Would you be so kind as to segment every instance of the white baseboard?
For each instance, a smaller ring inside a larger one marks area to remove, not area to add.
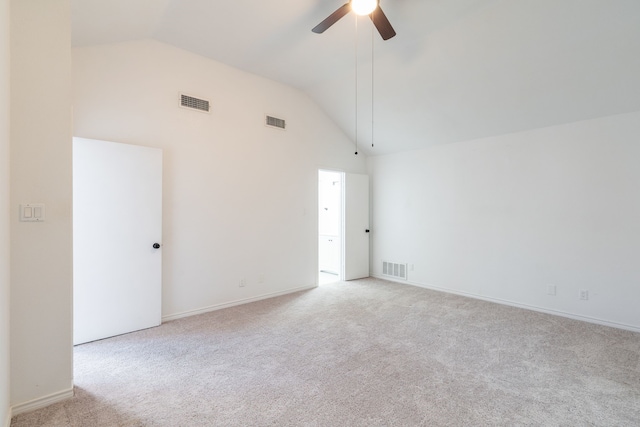
[[[9,408],[7,414],[4,424],[4,427],[10,427],[12,415],[12,411],[11,408]]]
[[[223,303],[188,311],[165,316],[162,317],[162,322],[164,322],[197,315],[231,307],[249,303],[302,291],[315,288],[319,285],[315,284],[314,285],[299,287],[277,292],[271,293],[249,298],[232,301],[227,303]]]
[[[74,392],[73,387],[69,389],[64,390],[39,398],[27,402],[12,406],[10,410],[10,416],[12,417],[17,415],[46,407],[55,403],[66,400],[74,396]]]
[[[410,281],[398,280],[384,276],[375,275],[371,275],[371,277],[396,283],[409,285],[432,290],[448,293],[481,300],[515,307],[558,316],[600,325],[636,332],[640,332],[640,328],[635,326],[605,320],[586,316],[578,315],[562,311],[524,304],[502,299],[488,297],[466,292],[452,290],[435,286]]]

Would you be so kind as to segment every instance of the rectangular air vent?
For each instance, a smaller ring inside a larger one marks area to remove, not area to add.
[[[272,127],[284,130],[286,125],[285,120],[280,118],[278,118],[268,115],[266,115],[266,123],[265,121],[266,126]]]
[[[407,264],[395,263],[383,261],[383,275],[389,276],[395,278],[407,280]]]
[[[210,104],[208,100],[201,99],[190,96],[189,95],[181,94],[181,106],[187,108],[193,109],[205,112],[209,112],[210,108]]]

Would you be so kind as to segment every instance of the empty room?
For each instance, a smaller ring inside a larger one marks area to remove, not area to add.
[[[62,426],[640,426],[640,74],[640,2],[636,0],[276,0],[271,2],[202,0],[0,0],[0,423],[3,427]]]

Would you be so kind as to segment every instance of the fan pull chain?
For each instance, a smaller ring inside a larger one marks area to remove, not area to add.
[[[374,26],[372,26],[371,45],[371,146],[374,147],[374,41],[375,37],[374,30]]]
[[[353,14],[355,15],[355,155],[358,155],[358,15]]]

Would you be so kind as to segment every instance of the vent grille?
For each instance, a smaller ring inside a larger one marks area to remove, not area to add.
[[[272,116],[266,115],[266,126],[273,127],[284,130],[286,125],[285,120],[280,118],[277,118]]]
[[[210,108],[210,104],[208,100],[201,99],[190,96],[181,93],[181,106],[184,107],[198,110],[200,111],[209,112]]]
[[[383,275],[401,279],[407,280],[407,264],[395,263],[383,261]]]

